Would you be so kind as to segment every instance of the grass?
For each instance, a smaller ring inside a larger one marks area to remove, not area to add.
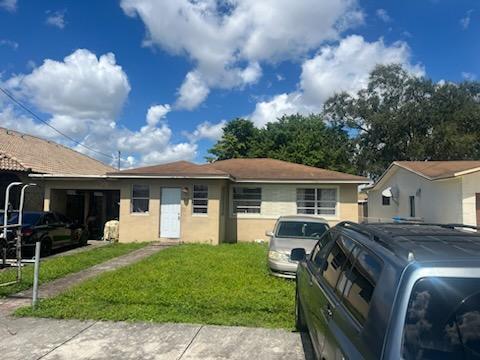
[[[40,266],[40,270],[39,283],[42,284],[62,277],[68,274],[73,273],[122,255],[145,246],[148,243],[133,243],[129,244],[114,244],[88,250],[74,254],[49,258],[41,261]],[[4,287],[0,287],[0,297],[4,297],[29,288],[33,286],[33,264],[22,269],[22,281],[17,284]],[[0,283],[5,283],[16,279],[16,268],[8,268],[0,271]]]
[[[110,273],[106,273],[79,285],[54,298],[42,301],[35,311],[28,308],[19,309],[16,315],[62,318],[165,322],[173,322],[281,328],[294,328],[294,299],[295,285],[293,281],[273,277],[268,272],[266,261],[267,247],[256,244],[227,244],[216,246],[195,244],[178,246],[166,249],[140,262]]]

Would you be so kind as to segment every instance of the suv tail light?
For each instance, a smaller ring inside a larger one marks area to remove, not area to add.
[[[33,234],[33,230],[31,229],[23,229],[22,232],[22,236],[31,236]]]

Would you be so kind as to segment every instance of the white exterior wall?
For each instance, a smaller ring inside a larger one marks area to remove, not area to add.
[[[462,192],[463,214],[463,223],[469,225],[480,226],[477,222],[476,209],[476,193],[480,193],[480,172],[477,172],[462,176],[462,186],[463,194]]]
[[[369,221],[388,221],[396,216],[409,219],[410,215],[409,196],[415,196],[416,212],[416,219],[420,219],[426,222],[441,223],[460,223],[463,221],[462,208],[462,182],[461,178],[431,181],[419,175],[399,167],[395,166],[390,171],[381,181],[374,190],[369,191],[368,196],[368,203]],[[399,191],[398,202],[391,199],[389,207],[382,205],[382,191],[389,187],[397,187]]]

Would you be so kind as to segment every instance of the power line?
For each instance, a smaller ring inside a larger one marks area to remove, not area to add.
[[[32,116],[39,121],[43,123],[58,133],[72,142],[91,151],[111,159],[116,159],[112,156],[94,149],[76,140],[68,135],[57,129],[46,121],[36,114],[21,102],[14,97],[11,93],[4,88],[0,87],[0,91],[4,94],[14,103]]]

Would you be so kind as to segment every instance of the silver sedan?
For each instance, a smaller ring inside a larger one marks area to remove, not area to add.
[[[268,265],[273,275],[288,278],[295,278],[298,263],[290,259],[290,253],[293,248],[304,248],[307,254],[310,253],[317,241],[329,228],[328,222],[325,219],[311,216],[285,216],[278,219],[273,231],[267,231],[266,235],[270,237],[268,257]]]

